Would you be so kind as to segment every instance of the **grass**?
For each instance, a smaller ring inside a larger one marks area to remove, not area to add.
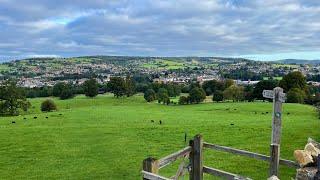
[[[184,133],[186,132],[190,140],[197,132],[202,134],[206,142],[238,148],[264,154],[269,154],[269,150],[271,127],[271,114],[272,104],[260,102],[250,103],[208,103],[196,105],[174,106],[168,106],[145,102],[142,96],[116,99],[109,95],[104,95],[92,99],[80,96],[70,100],[55,100],[59,108],[59,112],[44,113],[40,112],[40,104],[44,99],[39,98],[30,100],[33,106],[28,114],[16,117],[0,117],[0,179],[141,179],[140,173],[142,160],[149,156],[160,158],[178,150],[186,145],[184,141]],[[304,147],[308,137],[320,140],[320,122],[314,108],[308,105],[290,104],[284,104],[281,157],[288,159],[293,159],[293,151]],[[254,179],[266,179],[268,172],[268,163],[247,158],[209,150],[204,151],[204,164],[213,167],[250,177]],[[289,179],[295,176],[295,170],[280,166],[280,179]],[[169,177],[175,174],[178,164],[177,163],[167,168],[161,169],[160,174]],[[163,124],[159,125],[158,120],[162,120]],[[206,176],[206,180],[214,178]],[[11,121],[17,121],[13,125]]]
[[[144,68],[157,69],[182,69],[186,67],[186,65],[185,64],[181,62],[177,62],[172,60],[165,60],[159,59],[148,63],[146,63],[142,65]]]
[[[0,72],[5,71],[11,70],[10,69],[10,67],[8,65],[4,64],[0,64]]]

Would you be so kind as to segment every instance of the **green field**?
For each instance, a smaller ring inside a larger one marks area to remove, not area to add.
[[[174,106],[168,106],[145,102],[142,96],[116,99],[109,95],[104,95],[93,99],[79,96],[71,100],[55,100],[59,108],[59,112],[41,113],[39,109],[40,103],[44,99],[31,99],[32,107],[28,115],[15,117],[1,117],[0,124],[0,179],[141,179],[140,173],[142,160],[149,156],[160,158],[184,147],[184,132],[188,133],[188,140],[198,133],[203,135],[206,142],[238,148],[268,155],[269,150],[271,127],[271,114],[272,104],[263,102],[247,103],[208,103],[196,105]],[[317,112],[312,106],[295,104],[284,104],[282,141],[281,148],[281,158],[293,159],[293,151],[304,147],[308,137],[320,140],[320,121],[317,117]],[[266,179],[268,172],[268,163],[234,155],[207,150],[204,151],[204,164],[213,167],[250,177],[254,179]],[[286,168],[281,166],[280,175],[281,180],[288,179],[295,176],[295,170]],[[167,168],[161,169],[160,174],[169,177],[175,174],[177,163]],[[163,124],[159,125],[158,120],[162,120]],[[206,176],[206,180],[214,178]],[[11,121],[17,121],[13,125]]]

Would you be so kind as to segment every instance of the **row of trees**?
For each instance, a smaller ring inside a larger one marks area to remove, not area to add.
[[[181,96],[179,100],[179,104],[189,104],[202,102],[208,96],[212,95],[212,100],[218,102],[226,100],[239,101],[243,101],[266,100],[262,95],[262,90],[271,90],[278,86],[282,87],[287,94],[287,102],[292,103],[305,103],[314,104],[320,101],[320,89],[313,86],[307,86],[306,79],[301,72],[291,72],[283,77],[283,78],[280,82],[276,80],[263,80],[259,82],[255,85],[246,85],[242,86],[234,84],[233,80],[228,79],[223,81],[219,81],[215,80],[207,81],[201,85],[198,83],[192,83],[186,86],[182,86],[171,84],[153,84],[150,89],[147,90],[144,95],[146,101],[150,102],[156,100],[160,103],[170,104],[170,97],[175,97],[168,92],[175,92],[172,90],[175,86],[182,89],[178,92],[190,93],[188,96]],[[162,88],[153,88],[159,86]]]

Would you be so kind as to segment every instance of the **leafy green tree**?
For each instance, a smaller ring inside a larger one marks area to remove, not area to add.
[[[281,80],[279,84],[286,92],[290,90],[292,88],[298,88],[302,90],[305,90],[306,86],[307,86],[306,79],[302,73],[298,71],[293,71],[295,72],[291,72],[284,76],[282,80]]]
[[[57,107],[53,100],[49,99],[46,99],[46,100],[42,102],[41,107],[41,111],[46,112],[54,111],[57,110]]]
[[[126,93],[127,97],[129,97],[135,94],[135,83],[132,77],[131,76],[127,76],[125,80],[126,89]]]
[[[98,84],[96,80],[92,78],[93,79],[86,80],[83,85],[83,89],[86,96],[90,97],[94,97],[98,95]]]
[[[28,111],[26,110],[30,107],[30,103],[27,101],[26,96],[22,88],[20,88],[16,86],[16,82],[11,80],[8,80],[3,82],[0,86],[0,114],[3,115],[19,115],[19,110]]]
[[[118,97],[122,97],[122,96],[126,95],[126,83],[124,79],[120,77],[111,77],[109,82],[108,85],[109,90],[114,94],[114,96],[118,98]]]
[[[52,92],[53,96],[58,97],[60,97],[61,93],[65,86],[65,83],[61,82],[58,83],[53,86],[53,88]]]
[[[148,89],[144,94],[144,98],[147,102],[151,102],[155,100],[156,100],[156,94],[154,90],[152,89]]]
[[[231,79],[226,79],[224,82],[224,89],[225,89],[233,85],[234,85],[234,81]]]
[[[253,90],[253,86],[249,85],[247,85],[246,87],[245,85],[244,92],[244,99],[249,102],[250,102],[254,101]]]
[[[288,91],[287,96],[287,102],[290,103],[304,103],[304,100],[306,96],[304,91],[298,88],[292,88]]]
[[[64,84],[64,85],[59,97],[60,97],[61,100],[69,99],[74,97],[74,93],[71,85],[69,84]]]
[[[168,91],[164,88],[160,88],[158,91],[157,95],[158,99],[158,102],[161,103],[161,102],[166,103],[169,98]]]
[[[236,101],[240,101],[244,99],[244,88],[241,86],[233,85],[229,87],[223,91],[223,95],[224,99],[226,99]]]
[[[192,89],[191,88],[189,95],[189,99],[191,103],[199,103],[204,101],[206,97],[206,95],[205,91],[201,88],[196,87]]]
[[[215,80],[211,80],[209,81],[205,81],[202,86],[202,87],[205,91],[207,96],[211,95],[211,94],[215,93],[215,91],[219,90],[223,90],[224,86],[222,82]]]
[[[253,90],[253,97],[256,99],[263,100],[264,98],[262,94],[263,90],[273,90],[274,88],[278,86],[278,81],[274,80],[261,80],[263,81],[259,81],[255,86]]]
[[[215,91],[215,93],[213,95],[213,96],[212,100],[218,102],[223,101],[223,91],[219,90]]]
[[[185,96],[180,96],[179,99],[179,103],[180,105],[184,105],[189,103],[189,98]]]

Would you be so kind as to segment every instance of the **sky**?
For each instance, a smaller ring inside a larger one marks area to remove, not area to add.
[[[239,0],[89,0],[0,0],[0,60],[27,57],[65,57],[89,55],[117,55],[140,56],[210,56],[243,57],[258,60],[273,60],[293,58],[298,59],[320,59],[320,0],[257,0],[253,1]]]

